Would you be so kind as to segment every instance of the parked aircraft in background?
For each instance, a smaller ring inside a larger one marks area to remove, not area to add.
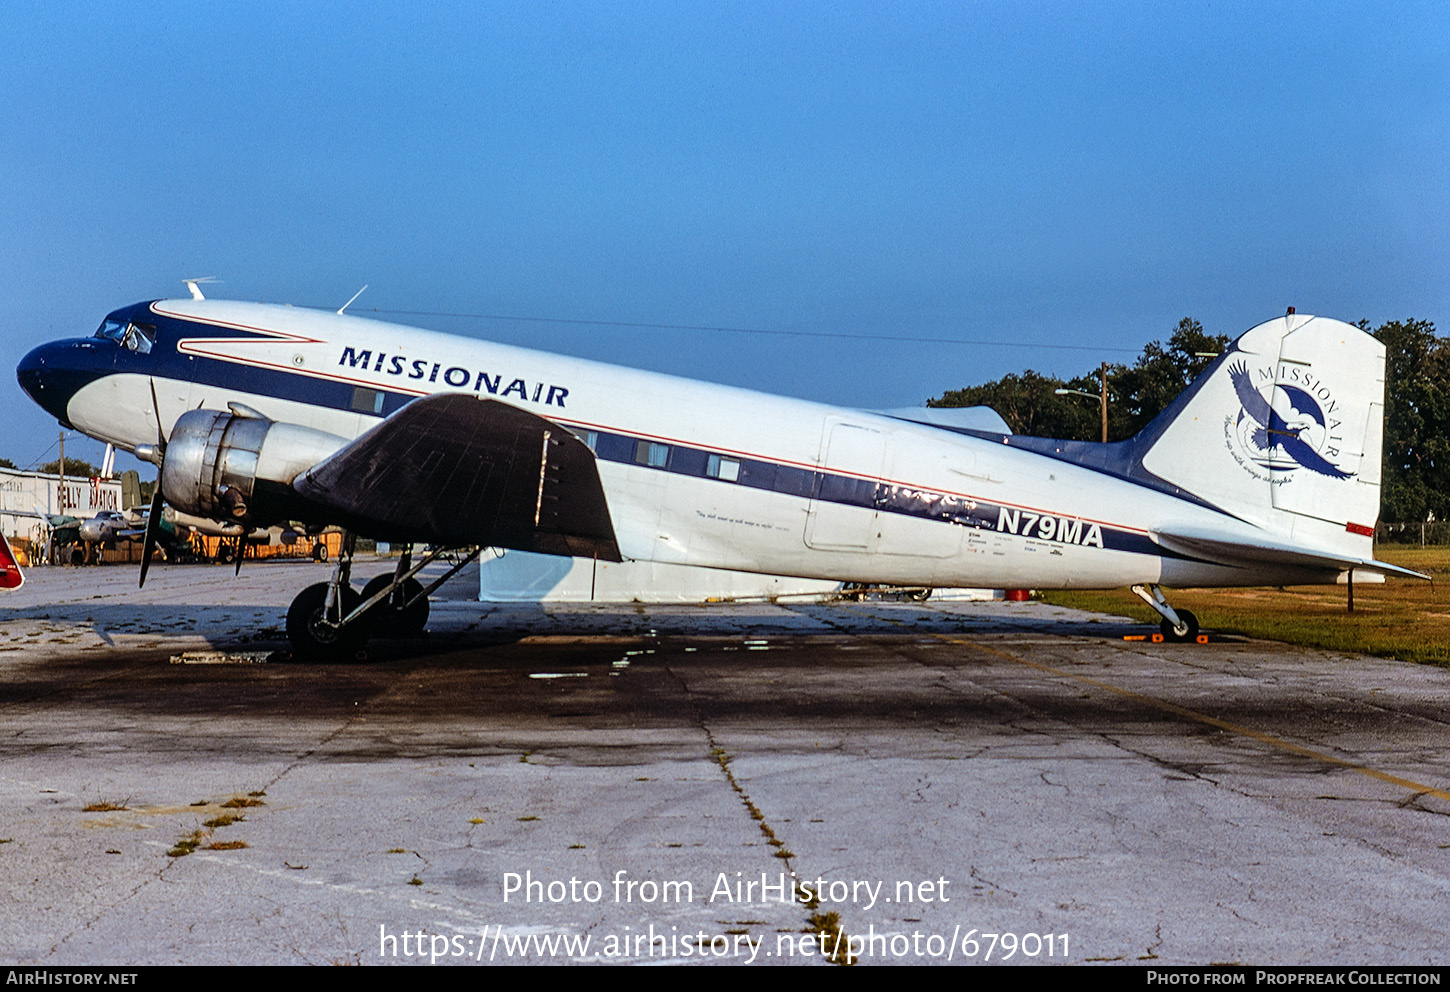
[[[299,536],[285,527],[249,527],[181,513],[166,506],[159,528],[153,532],[147,527],[150,510],[100,511],[90,518],[52,516],[52,543],[62,558],[72,564],[100,563],[100,548],[112,549],[120,542],[143,542],[149,532],[168,562],[205,560],[206,556],[197,552],[191,544],[191,533],[220,538],[215,561],[240,563],[248,543],[270,544],[276,538],[289,545]],[[319,542],[312,544],[313,560],[326,560],[326,546]]]
[[[442,555],[458,569],[485,545],[609,560],[638,559],[871,584],[1016,588],[1132,588],[1160,614],[1168,637],[1192,638],[1197,619],[1170,606],[1160,587],[1332,583],[1351,573],[1416,575],[1373,558],[1371,539],[1379,505],[1385,349],[1351,324],[1291,312],[1248,330],[1154,422],[1133,439],[1106,444],[1023,437],[939,411],[866,413],[330,313],[281,306],[195,299],[142,302],[111,313],[94,336],[38,346],[18,366],[20,385],[60,421],[161,467],[147,545],[160,521],[161,497],[182,512],[248,527],[295,521],[432,549],[357,592],[350,584],[350,540],[330,581],[303,589],[288,611],[288,635],[300,655],[350,655],[375,631],[417,631],[427,620],[427,591],[415,576]]]
[[[140,539],[144,537],[146,515],[142,513],[103,510],[98,512],[92,517],[81,521],[78,528],[79,539],[85,543],[113,546],[118,539]]]
[[[122,542],[144,542],[148,531],[149,510],[102,510],[88,518],[51,516],[50,546],[61,561],[75,565],[101,563],[101,549],[112,549]],[[155,545],[160,547],[168,561],[173,561],[179,553],[185,553],[188,547],[185,535],[164,523],[154,534]]]
[[[255,527],[251,528],[235,523],[220,521],[181,512],[172,507],[166,507],[163,516],[164,526],[170,526],[180,535],[193,533],[221,539],[217,548],[216,560],[223,562],[236,561],[239,566],[249,544],[272,544],[295,545],[302,535],[290,526]],[[318,539],[311,543],[309,554],[316,561],[326,561],[328,556],[327,545]]]
[[[40,538],[32,546],[31,552],[42,562],[77,564],[99,560],[95,549],[115,546],[118,539],[141,540],[144,533],[144,515],[133,515],[116,511],[100,511],[92,517],[84,518],[62,513],[44,513],[37,507],[29,512],[12,509],[4,511],[9,516],[34,519],[38,524],[35,532]]]

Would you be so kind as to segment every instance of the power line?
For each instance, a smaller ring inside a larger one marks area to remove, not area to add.
[[[57,449],[61,439],[58,433],[56,440],[52,441],[40,455],[30,461],[28,468],[21,471],[38,471],[38,467],[50,452]],[[96,440],[78,431],[65,432],[65,440],[70,441],[80,438],[90,441]],[[85,461],[78,457],[73,456],[66,459],[68,462]]]
[[[59,441],[59,435],[56,441],[52,441],[50,445],[38,456],[30,461],[28,468],[24,471],[34,471],[44,457],[49,454],[51,450],[57,448]]]
[[[356,308],[352,312],[366,312],[383,315],[438,317],[639,329],[693,331],[761,335],[907,343],[945,344],[980,347],[999,347],[1091,352],[1095,353],[1110,352],[1137,354],[1134,349],[1097,346],[1008,341],[871,334],[850,334],[834,332],[730,327],[726,326],[677,324],[498,314],[423,311],[374,308]],[[313,306],[314,310],[331,310],[331,306]]]

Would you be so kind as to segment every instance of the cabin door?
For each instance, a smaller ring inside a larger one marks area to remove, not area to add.
[[[827,422],[819,473],[808,511],[804,539],[809,547],[820,550],[869,551],[875,548],[877,536],[877,491],[886,455],[885,436],[880,430],[833,420]]]

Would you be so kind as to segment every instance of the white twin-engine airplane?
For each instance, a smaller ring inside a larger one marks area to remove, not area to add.
[[[350,584],[350,540],[331,581],[304,589],[289,608],[287,633],[299,656],[347,656],[370,635],[418,632],[426,622],[428,592],[414,576],[443,554],[458,569],[487,546],[616,561],[638,559],[809,578],[909,586],[1090,589],[1129,586],[1161,615],[1165,636],[1184,641],[1197,635],[1196,618],[1169,605],[1160,587],[1333,583],[1354,575],[1417,574],[1373,559],[1372,535],[1379,508],[1385,359],[1383,346],[1355,326],[1292,312],[1248,330],[1158,418],[1132,439],[1105,444],[1012,436],[994,414],[922,409],[881,413],[838,408],[331,313],[281,306],[196,299],[139,303],[109,314],[93,337],[44,344],[21,360],[17,378],[32,398],[64,424],[158,464],[161,481],[149,520],[148,557],[163,498],[178,510],[247,529],[290,521],[428,549],[356,592]]]

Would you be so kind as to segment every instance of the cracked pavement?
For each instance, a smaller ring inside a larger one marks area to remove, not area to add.
[[[0,955],[9,963],[401,963],[381,953],[381,934],[423,931],[476,942],[487,934],[701,932],[766,941],[800,933],[813,909],[778,898],[709,899],[719,886],[795,873],[796,881],[883,883],[879,903],[821,900],[847,934],[997,932],[1070,935],[1069,955],[1032,961],[1445,964],[1450,901],[1450,671],[1242,640],[1199,646],[1123,642],[1131,623],[1034,604],[968,603],[497,606],[473,602],[474,570],[442,590],[425,640],[375,642],[361,665],[301,665],[279,655],[286,604],[327,569],[294,563],[225,568],[157,567],[140,593],[130,569],[38,569],[0,605]],[[506,872],[547,882],[599,882],[598,901],[504,898]],[[691,883],[690,901],[616,897],[615,880]],[[265,663],[171,664],[174,655],[203,650]],[[655,954],[522,955],[521,960],[662,960]],[[257,793],[231,825],[206,828],[228,801]],[[184,857],[167,853],[199,829],[202,842]],[[388,565],[359,566],[356,582]]]

